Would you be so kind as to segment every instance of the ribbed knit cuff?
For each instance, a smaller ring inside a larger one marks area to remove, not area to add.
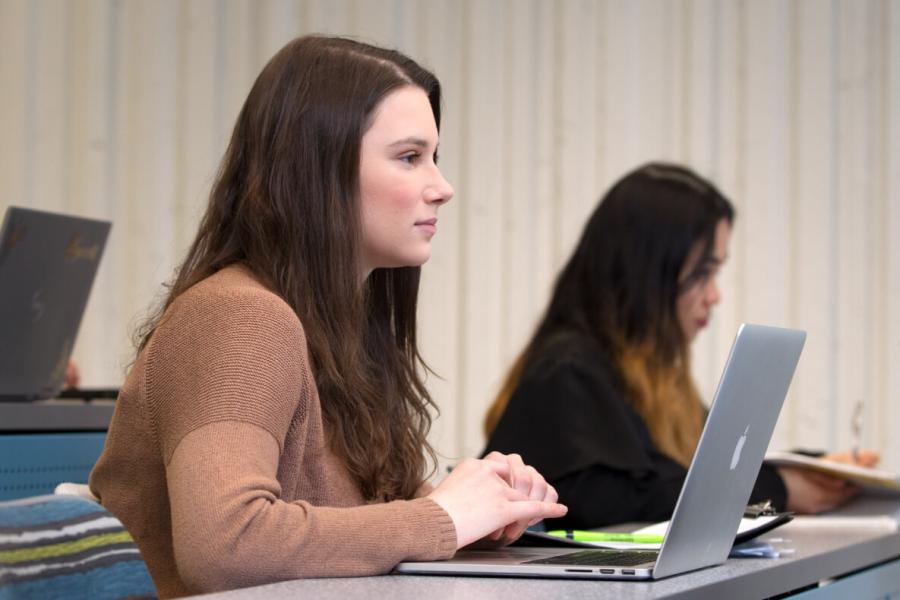
[[[419,531],[423,533],[422,539],[421,552],[409,557],[409,560],[443,560],[451,558],[456,553],[457,539],[455,526],[449,514],[439,505],[431,499],[426,497],[408,501],[414,508],[413,514],[409,515],[411,520],[408,524],[411,531]]]

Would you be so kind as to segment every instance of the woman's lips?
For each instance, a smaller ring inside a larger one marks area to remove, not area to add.
[[[421,229],[432,234],[436,233],[436,226],[437,218],[427,219],[428,220],[417,221],[415,224],[416,227]]]

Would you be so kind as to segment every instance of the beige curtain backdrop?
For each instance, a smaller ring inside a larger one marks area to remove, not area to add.
[[[739,216],[722,285],[724,300],[694,348],[695,374],[707,400],[711,398],[736,327],[743,321],[805,328],[810,335],[772,447],[848,448],[853,405],[864,399],[864,445],[883,452],[886,465],[900,469],[900,131],[900,0],[656,0],[392,0],[253,1],[249,0],[0,0],[0,209],[11,204],[112,219],[114,227],[75,350],[87,385],[118,384],[131,357],[130,333],[158,294],[191,239],[239,107],[262,64],[291,37],[308,32],[341,33],[399,48],[435,70],[446,88],[441,165],[458,194],[443,210],[433,258],[425,269],[420,312],[423,353],[439,376],[428,380],[441,412],[431,437],[447,462],[479,452],[483,442],[479,424],[502,376],[533,329],[554,278],[598,198],[616,177],[646,160],[661,159],[686,163],[713,179],[736,203]]]

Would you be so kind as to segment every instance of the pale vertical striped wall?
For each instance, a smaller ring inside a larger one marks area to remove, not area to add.
[[[505,0],[282,1],[0,0],[0,205],[17,204],[113,219],[115,226],[76,349],[86,384],[116,384],[130,356],[129,334],[189,242],[236,114],[260,66],[288,39],[305,32],[337,32],[400,48],[435,70],[445,85],[446,116],[442,133],[442,165],[458,194],[443,211],[433,259],[425,271],[421,308],[423,351],[441,378],[428,381],[442,410],[432,437],[448,461],[481,449],[480,419],[504,371],[528,336],[553,280],[599,195],[623,172],[649,159],[681,160],[712,178],[738,204],[739,218],[722,284],[725,300],[695,348],[695,373],[707,398],[712,393],[736,326],[743,320],[808,328],[808,345],[776,435],[776,446],[847,447],[853,403],[866,398],[865,444],[884,452],[887,465],[900,469],[900,374],[900,0],[677,0],[669,1]]]

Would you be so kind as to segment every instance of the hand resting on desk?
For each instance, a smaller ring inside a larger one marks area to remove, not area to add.
[[[457,549],[487,537],[509,543],[520,537],[528,526],[545,518],[557,518],[566,514],[567,508],[557,502],[557,493],[534,468],[524,464],[521,458],[515,454],[505,455],[494,451],[484,459],[465,459],[428,495],[449,514],[455,525],[457,537]]]
[[[64,377],[64,381],[63,384],[64,388],[77,388],[80,382],[80,373],[77,364],[74,360],[70,360],[67,365]]]
[[[846,503],[860,493],[860,488],[843,479],[830,476],[799,467],[782,467],[778,469],[787,489],[787,511],[805,514],[815,514],[832,510]],[[823,459],[869,467],[877,466],[880,456],[875,452],[864,450],[857,453],[855,457],[850,453],[839,453],[824,455]]]

